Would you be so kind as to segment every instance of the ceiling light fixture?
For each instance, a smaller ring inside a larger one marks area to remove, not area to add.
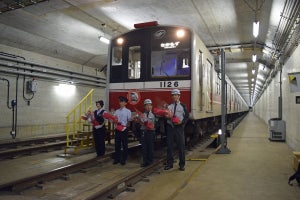
[[[257,56],[258,55],[254,54],[252,56],[252,61],[255,62],[256,62]]]
[[[107,44],[111,43],[109,42],[111,41],[103,36],[98,36],[99,40],[104,43]]]
[[[255,21],[254,23],[253,21],[253,36],[256,38],[258,36],[259,32],[259,21]]]

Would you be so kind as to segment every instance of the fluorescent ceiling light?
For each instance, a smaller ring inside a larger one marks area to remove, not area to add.
[[[253,36],[256,38],[258,36],[259,32],[259,21],[255,22],[253,22]]]
[[[106,38],[102,36],[99,36],[99,40],[104,43],[107,44],[111,43],[110,42],[109,39]]]
[[[252,61],[255,62],[256,62],[257,56],[255,53],[253,56],[252,54]]]
[[[259,70],[262,71],[265,69],[265,66],[261,64],[259,64]]]

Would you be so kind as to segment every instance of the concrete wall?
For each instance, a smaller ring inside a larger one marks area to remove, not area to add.
[[[95,90],[93,98],[93,102],[100,99],[104,99],[106,89],[86,86],[76,86],[74,93],[64,92],[62,93],[58,91],[58,82],[48,81],[37,78],[38,87],[37,91],[28,105],[28,101],[23,99],[23,76],[20,76],[18,80],[17,103],[17,139],[38,136],[48,134],[64,133],[65,117],[70,110],[93,88]],[[91,68],[41,55],[1,45],[0,46],[0,52],[8,53],[24,57],[29,61],[40,64],[74,71],[95,76],[96,75],[96,69]],[[5,139],[11,139],[10,131],[12,130],[12,110],[7,107],[7,82],[0,80],[0,140]],[[16,84],[17,80],[16,76],[4,74],[0,72],[0,77],[8,79],[10,82],[10,101],[16,98]],[[32,97],[32,95],[25,92],[25,96],[27,99]],[[99,77],[105,77],[103,73],[97,72]],[[26,76],[25,82],[32,79]]]
[[[296,151],[300,151],[300,104],[295,104],[295,97],[300,96],[300,92],[292,92],[290,89],[290,83],[288,77],[288,73],[295,72],[300,72],[300,46],[294,51],[292,55],[284,64],[282,72],[282,90],[283,100],[282,117],[285,122],[286,120],[286,141],[289,146]],[[269,118],[278,118],[278,107],[279,87],[280,73],[277,74],[254,107],[254,113],[264,120],[267,125]]]

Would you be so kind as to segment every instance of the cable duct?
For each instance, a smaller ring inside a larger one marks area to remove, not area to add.
[[[264,88],[262,92],[258,95],[254,101],[256,103],[259,99],[267,87],[267,85],[271,82],[272,78],[276,76],[277,72],[282,70],[282,66],[285,61],[292,53],[299,43],[300,38],[299,34],[300,30],[300,1],[286,0],[281,16],[276,32],[272,41],[275,51],[274,50],[271,56],[277,60],[274,69],[271,70],[267,78],[271,81],[265,81],[263,88]]]
[[[283,59],[283,62],[288,53],[288,51],[290,55],[293,52],[290,50],[295,48],[299,42],[299,36],[296,36],[295,32],[299,32],[299,25],[300,19],[299,15],[300,9],[300,1],[288,0],[286,0],[285,3],[283,10],[281,13],[281,17],[273,40],[272,39],[272,44],[273,44],[276,51],[281,52],[277,56],[275,51],[272,57],[275,57],[273,58],[284,56],[280,59]],[[291,39],[294,38],[294,41]],[[293,37],[297,37],[296,39]],[[293,43],[295,44],[291,44],[291,42]]]

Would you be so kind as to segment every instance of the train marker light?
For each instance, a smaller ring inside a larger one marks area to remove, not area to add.
[[[135,29],[140,28],[151,27],[159,25],[158,24],[158,22],[156,21],[149,21],[151,22],[147,22],[134,24],[134,28],[137,28]]]

